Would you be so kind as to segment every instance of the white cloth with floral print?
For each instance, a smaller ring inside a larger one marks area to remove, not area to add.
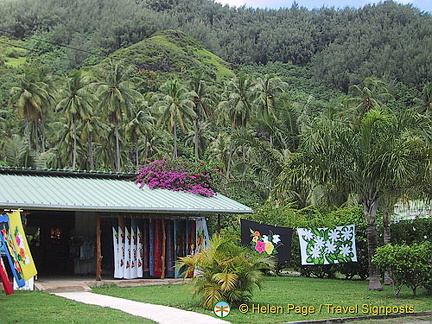
[[[301,255],[302,265],[321,265],[348,262],[357,262],[357,257],[355,235],[355,225],[347,225],[345,226],[341,226],[329,228],[298,228],[297,232],[299,236]]]

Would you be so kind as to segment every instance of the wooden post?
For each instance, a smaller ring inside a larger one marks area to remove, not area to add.
[[[222,215],[218,214],[217,227],[217,232],[220,236],[221,228],[221,216]]]
[[[163,235],[162,244],[162,248],[161,261],[162,265],[161,269],[162,269],[161,279],[163,279],[165,278],[166,266],[166,261],[165,263],[166,257],[166,238],[167,240],[166,231],[165,221],[166,220],[162,219],[162,229]]]
[[[101,219],[99,214],[97,214],[96,219],[96,281],[101,281],[102,279],[101,275],[102,271],[102,259],[103,257],[101,251]]]

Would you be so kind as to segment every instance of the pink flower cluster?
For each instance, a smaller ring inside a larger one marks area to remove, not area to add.
[[[140,183],[140,189],[145,185],[148,185],[150,189],[158,188],[171,190],[188,192],[201,195],[207,197],[211,197],[217,195],[210,185],[212,179],[209,173],[204,171],[200,173],[197,169],[180,160],[176,160],[172,161],[168,159],[164,159],[160,160],[157,160],[146,166],[141,168],[136,180],[136,183]]]

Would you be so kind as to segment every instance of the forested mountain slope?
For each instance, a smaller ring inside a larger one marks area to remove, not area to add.
[[[99,69],[106,68],[110,60],[120,61],[124,64],[133,66],[137,75],[145,81],[142,91],[156,91],[163,82],[175,76],[185,79],[189,79],[196,75],[201,75],[205,79],[221,82],[225,79],[234,76],[234,72],[230,69],[230,64],[224,61],[214,54],[205,49],[203,45],[198,42],[191,37],[179,31],[173,30],[167,30],[158,32],[146,39],[123,49],[119,49],[95,67]]]
[[[53,67],[63,70],[96,63],[117,49],[126,47],[148,38],[159,30],[178,29],[200,41],[212,52],[234,65],[253,64],[265,64],[269,62],[280,62],[309,67],[316,82],[325,82],[332,88],[347,91],[349,85],[361,82],[362,78],[370,76],[400,81],[409,86],[421,87],[425,80],[431,78],[432,16],[408,5],[403,5],[390,1],[375,5],[368,5],[360,9],[347,9],[340,10],[325,8],[312,11],[296,6],[285,9],[276,10],[233,8],[206,0],[135,0],[105,1],[91,0],[59,1],[55,0],[2,0],[0,4],[0,16],[4,18],[0,23],[0,34],[29,41],[32,56],[50,62]]]
[[[400,143],[403,148],[387,146],[383,152],[410,154],[417,147],[430,158],[430,140],[419,141],[418,134],[424,131],[429,134],[432,96],[432,16],[412,7],[390,1],[357,9],[338,10],[325,8],[312,11],[297,6],[279,10],[233,8],[204,0],[0,0],[0,166],[58,168],[134,172],[147,161],[183,157],[218,170],[223,178],[221,182],[232,197],[252,206],[269,197],[291,202],[300,208],[317,203],[341,205],[351,194],[343,185],[330,181],[338,177],[316,178],[307,168],[308,145],[335,143],[327,134],[353,134],[356,140],[360,124],[384,128],[367,129],[381,145]],[[330,160],[336,172],[362,165],[364,161],[350,162],[348,158]],[[368,159],[369,151],[356,151],[356,142],[349,140],[351,156]],[[416,118],[401,131],[396,128],[409,112]],[[347,147],[331,146],[330,150],[340,156]],[[323,143],[315,141],[324,125],[331,131],[323,131]],[[407,137],[405,131],[429,124]],[[381,136],[384,130],[394,131],[388,138]],[[416,170],[413,174],[423,175],[430,182],[431,177]],[[326,157],[322,152],[311,157]],[[369,117],[380,122],[368,123]],[[393,141],[401,133],[403,138]]]

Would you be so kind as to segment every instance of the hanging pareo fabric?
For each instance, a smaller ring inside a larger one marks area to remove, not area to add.
[[[125,225],[124,234],[125,239],[124,242],[125,259],[124,278],[127,279],[132,279],[131,272],[131,245],[130,247],[131,240],[131,236],[130,231],[127,225]]]
[[[319,265],[340,263],[349,262],[357,262],[356,244],[355,237],[355,225],[347,225],[345,226],[341,226],[329,228],[298,228],[297,230],[299,237],[301,253],[302,265]]]
[[[22,270],[24,278],[26,281],[37,275],[37,271],[32,257],[28,243],[26,237],[22,224],[21,215],[19,211],[15,211],[8,215],[9,221],[9,232],[12,237],[13,247],[15,251],[17,256],[16,261],[18,261]]]
[[[144,258],[143,251],[143,234],[140,228],[140,226],[137,226],[136,232],[137,238],[137,266],[136,264],[137,272],[137,277],[143,277],[143,256]]]
[[[199,253],[200,252],[209,246],[209,235],[207,227],[206,220],[204,217],[198,217],[200,218],[196,218],[196,248],[195,253]]]
[[[17,252],[14,248],[14,245],[12,240],[12,236],[9,231],[9,219],[7,215],[0,215],[0,239],[2,243],[2,248],[8,260],[9,266],[11,270],[13,276],[17,283],[20,288],[25,286],[25,282],[23,273],[19,262],[18,261],[18,256]]]
[[[113,254],[114,261],[114,278],[121,278],[123,277],[122,273],[120,276],[120,257],[119,259],[120,254],[118,240],[118,236],[117,226],[112,226],[113,238],[113,245],[114,255]]]
[[[137,251],[138,247],[137,236],[137,220],[133,218],[131,220],[131,226],[130,237],[131,235],[130,243],[131,253],[131,267],[130,274],[131,278],[137,278],[137,266],[138,260]]]
[[[0,277],[0,278],[2,282],[4,291],[6,295],[9,295],[13,293],[14,292],[13,287],[10,281],[9,280],[7,273],[4,266],[3,261],[0,256]],[[1,256],[1,246],[0,248],[0,254]]]
[[[290,262],[291,254],[291,245],[293,229],[285,227],[273,226],[265,224],[261,224],[250,220],[241,219],[241,239],[242,245],[249,246],[256,253],[274,256],[279,261],[277,262],[286,264]]]
[[[166,272],[166,276],[169,277],[174,277],[175,273],[175,262],[174,255],[175,251],[174,240],[174,222],[171,220],[166,220]]]

